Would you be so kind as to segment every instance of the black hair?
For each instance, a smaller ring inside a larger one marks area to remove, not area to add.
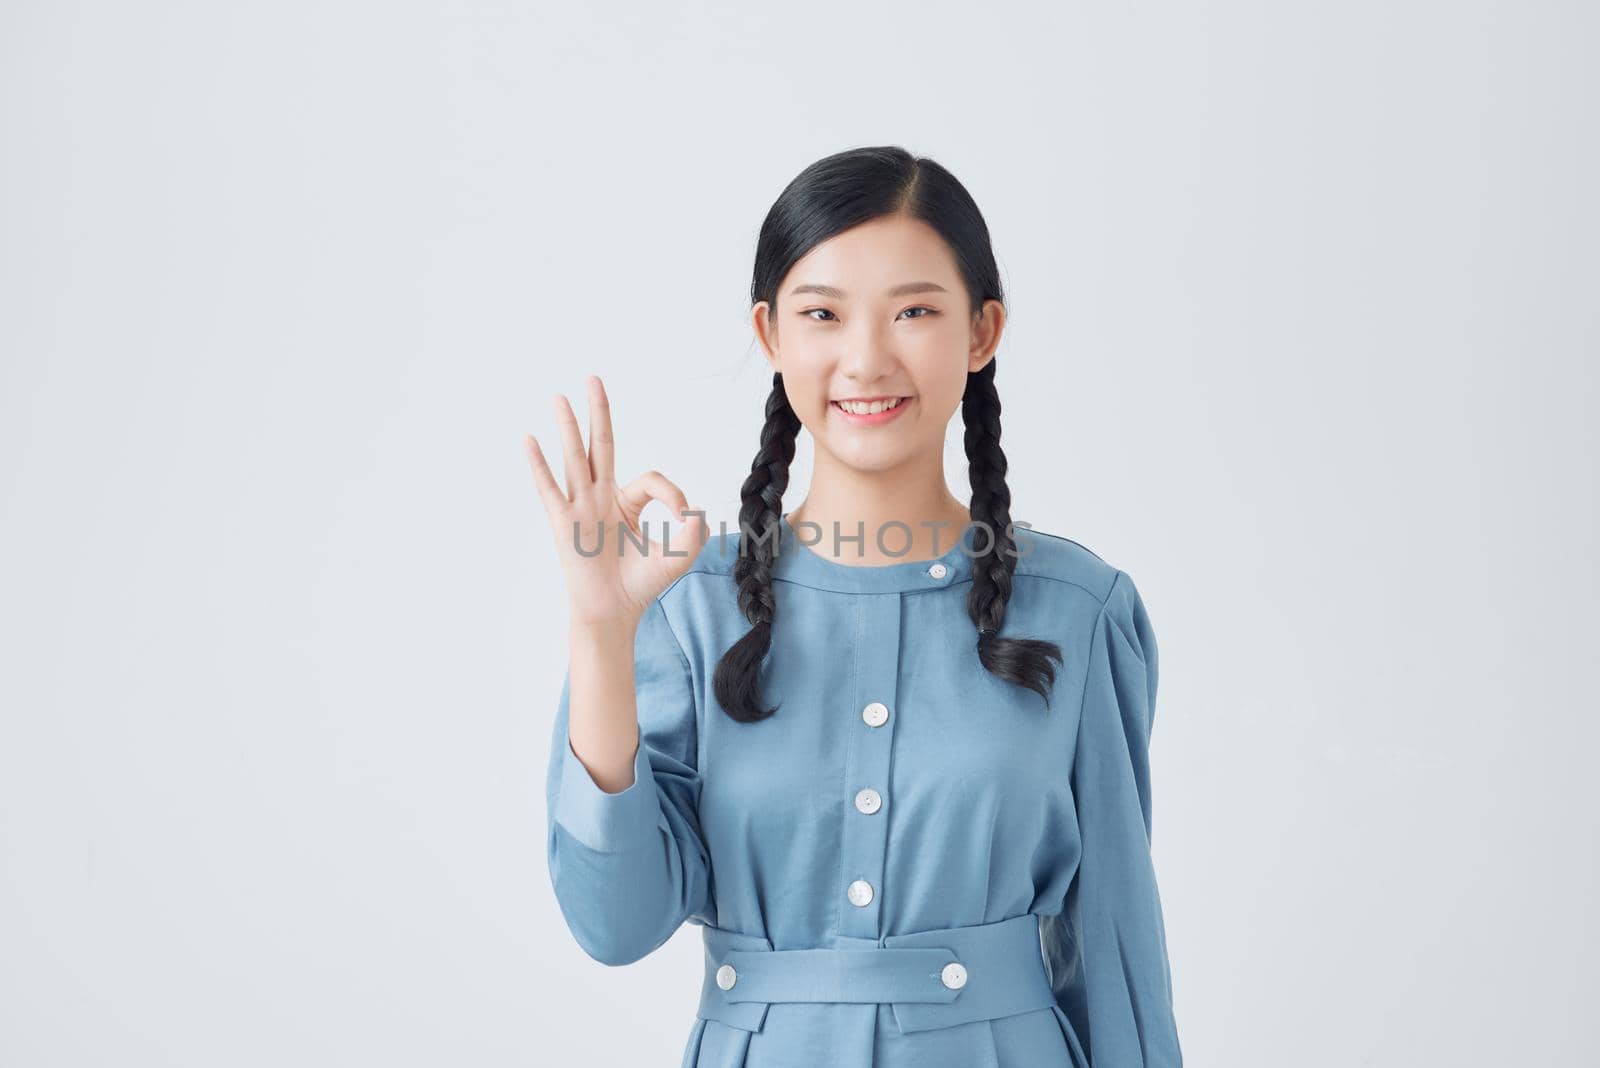
[[[770,209],[759,232],[751,291],[752,307],[766,300],[769,318],[776,316],[777,288],[794,264],[816,245],[844,231],[878,217],[902,214],[929,224],[949,244],[964,280],[974,316],[988,299],[1004,300],[986,223],[973,199],[952,174],[934,160],[916,157],[898,145],[847,149],[806,166],[785,188]],[[978,632],[976,646],[981,665],[995,676],[1039,692],[1048,705],[1061,650],[1053,641],[998,637],[1011,593],[1016,560],[1005,455],[1000,447],[1000,400],[994,382],[997,361],[969,374],[961,406],[972,496],[969,508],[979,541],[992,531],[990,546],[976,545],[967,610]],[[773,577],[779,544],[783,497],[801,423],[788,401],[781,373],[774,373],[758,450],[741,491],[740,550],[733,568],[739,608],[753,626],[720,659],[712,679],[717,700],[733,720],[752,723],[777,712],[760,704],[760,670],[770,648],[776,605]]]

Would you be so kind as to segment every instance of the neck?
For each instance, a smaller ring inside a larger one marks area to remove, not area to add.
[[[786,515],[803,539],[819,538],[810,548],[820,555],[849,564],[879,564],[931,559],[941,556],[957,544],[971,518],[969,508],[949,492],[942,469],[942,456],[934,455],[931,463],[924,461],[917,470],[864,471],[818,457],[816,469],[804,500]],[[816,524],[820,531],[800,524]]]

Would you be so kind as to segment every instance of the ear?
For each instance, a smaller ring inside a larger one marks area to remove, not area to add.
[[[969,350],[969,373],[974,373],[982,369],[995,355],[1006,321],[1006,312],[1003,304],[994,298],[985,301],[974,321],[971,346]]]
[[[777,328],[768,321],[769,302],[762,301],[755,304],[751,311],[751,322],[753,330],[763,350],[763,355],[775,373],[781,373],[781,363],[777,343]]]

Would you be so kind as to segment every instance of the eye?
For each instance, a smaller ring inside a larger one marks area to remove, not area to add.
[[[836,319],[830,310],[823,308],[813,308],[800,313],[803,317],[813,317],[818,313],[830,317],[826,320],[813,318],[813,321],[828,321]],[[929,314],[934,314],[936,310],[926,306],[914,306],[902,312],[902,317],[908,312],[920,311]],[[925,315],[917,315],[910,318],[921,318]]]

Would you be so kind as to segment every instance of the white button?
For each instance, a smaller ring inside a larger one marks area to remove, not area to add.
[[[850,884],[847,896],[852,903],[859,907],[864,907],[871,903],[874,893],[871,884],[863,880],[856,880]]]
[[[889,713],[887,706],[880,702],[872,702],[865,706],[862,712],[862,718],[869,726],[878,727],[883,725],[888,719]]]
[[[941,972],[941,980],[947,988],[958,989],[964,986],[967,980],[967,974],[965,968],[958,962],[950,962],[944,966]]]
[[[947,567],[941,562],[935,562],[928,570],[928,574],[935,579],[943,579],[947,573]]]
[[[719,987],[724,990],[731,989],[735,984],[737,977],[736,971],[731,965],[725,964],[716,971],[716,981]]]
[[[855,805],[860,812],[867,814],[874,814],[881,806],[881,797],[878,792],[871,788],[864,788],[855,795]]]

